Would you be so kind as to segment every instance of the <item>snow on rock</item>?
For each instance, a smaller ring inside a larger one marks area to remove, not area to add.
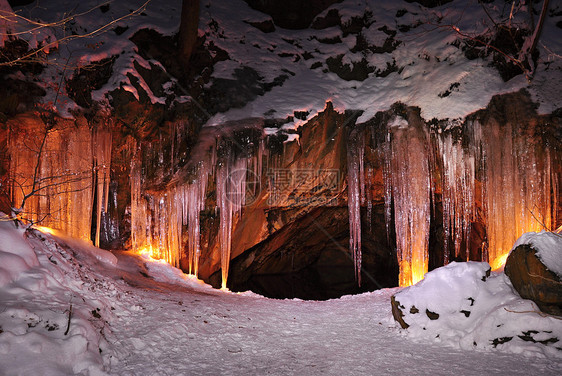
[[[559,318],[542,314],[533,301],[521,299],[514,291],[506,275],[502,273],[494,273],[490,276],[490,265],[484,262],[469,262],[461,263],[453,262],[448,265],[427,273],[422,281],[395,294],[394,298],[403,315],[403,320],[410,326],[404,331],[406,336],[417,341],[434,341],[459,348],[483,350],[494,349],[521,354],[543,357],[553,356],[562,359],[560,344],[562,338],[562,324]]]
[[[209,125],[250,117],[263,117],[273,113],[277,119],[292,116],[295,109],[306,108],[311,117],[322,111],[327,101],[331,101],[337,110],[352,109],[365,111],[358,122],[365,122],[397,101],[420,107],[425,119],[461,118],[486,106],[493,95],[515,91],[526,87],[539,104],[540,113],[549,113],[562,105],[557,85],[562,75],[559,38],[560,0],[551,0],[551,11],[545,22],[539,45],[540,57],[535,79],[529,84],[522,74],[504,82],[495,68],[490,66],[492,57],[467,58],[463,40],[481,36],[494,28],[493,23],[509,18],[514,27],[525,26],[528,16],[524,8],[510,16],[510,8],[498,0],[492,4],[475,1],[455,0],[440,7],[429,9],[415,3],[387,0],[347,0],[334,4],[316,18],[323,18],[331,11],[336,11],[340,19],[339,24],[321,29],[290,30],[278,28],[268,34],[251,25],[271,18],[251,8],[242,0],[221,1],[209,0],[202,3],[199,22],[199,36],[204,37],[206,46],[213,45],[227,52],[230,59],[217,63],[213,68],[212,79],[233,79],[237,69],[248,68],[256,73],[261,84],[273,87],[243,107],[216,114],[208,121]],[[60,41],[59,49],[50,51],[46,68],[35,80],[49,91],[42,101],[55,105],[61,114],[70,116],[70,111],[77,106],[62,89],[52,90],[49,85],[69,78],[74,67],[83,67],[106,58],[115,58],[112,75],[104,86],[93,92],[93,99],[106,104],[110,92],[120,87],[138,97],[139,93],[131,78],[145,91],[152,103],[164,103],[166,98],[155,95],[133,63],[147,66],[130,37],[145,27],[167,36],[178,33],[182,2],[178,0],[163,2],[136,0],[113,2],[103,5],[97,0],[85,0],[77,4],[67,0],[56,0],[47,6],[29,5],[15,9],[23,16],[48,22],[55,22],[70,14],[74,19],[63,27],[41,29],[49,44]],[[331,62],[339,61],[344,69],[360,67],[364,74],[361,81],[354,78],[346,81]],[[361,27],[353,32],[349,26],[361,19]],[[176,101],[185,101],[186,97],[177,97]]]
[[[540,233],[533,232],[529,232],[522,235],[516,242],[512,249],[513,250],[523,244],[527,244],[537,251],[537,255],[544,265],[551,271],[555,273],[560,277],[562,277],[562,234],[542,230]]]

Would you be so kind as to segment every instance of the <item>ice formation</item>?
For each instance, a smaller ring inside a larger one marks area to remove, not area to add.
[[[494,269],[501,267],[514,243],[523,233],[548,229],[556,222],[551,197],[558,197],[557,177],[551,169],[551,158],[549,150],[538,137],[531,137],[526,126],[515,126],[509,123],[484,126],[476,121],[468,125],[472,132],[472,149],[480,159],[481,166],[482,198],[486,219],[486,226],[488,241],[488,255],[487,259]]]
[[[459,259],[461,255],[461,244],[468,245],[471,225],[474,219],[474,211],[475,168],[474,157],[463,148],[461,140],[455,139],[452,132],[445,132],[437,136],[439,158],[442,164],[442,196],[444,239],[444,264],[449,264],[449,239],[453,243],[455,259]],[[464,257],[468,262],[468,252]]]
[[[386,139],[374,148],[382,166],[387,233],[395,232],[400,286],[411,285],[422,279],[428,269],[430,225],[437,215],[442,215],[444,234],[443,264],[459,259],[489,262],[494,269],[500,267],[517,238],[526,232],[548,229],[555,223],[559,178],[552,167],[554,158],[546,145],[522,125],[489,123],[484,126],[475,120],[438,129],[428,128],[422,123],[395,116],[386,124]],[[155,258],[162,259],[177,267],[187,254],[187,262],[181,265],[191,273],[198,276],[201,252],[201,212],[205,209],[209,184],[216,187],[215,210],[220,218],[216,250],[220,255],[222,286],[226,287],[231,256],[233,231],[246,203],[246,192],[257,195],[256,185],[266,182],[262,159],[266,154],[261,126],[251,120],[221,127],[205,127],[193,151],[185,173],[166,181],[162,168],[142,164],[154,159],[159,166],[171,164],[173,171],[178,171],[176,153],[185,124],[177,123],[170,133],[173,139],[171,151],[164,148],[165,140],[148,145],[129,140],[131,205],[131,240],[133,249],[139,252],[147,251]],[[12,203],[24,204],[20,217],[62,230],[72,236],[99,244],[103,226],[103,214],[108,208],[112,144],[111,123],[93,127],[72,125],[50,128],[45,125],[26,120],[20,125],[11,124],[9,143]],[[349,246],[357,281],[361,284],[361,207],[366,207],[366,222],[370,224],[373,204],[372,190],[373,166],[365,164],[365,150],[374,146],[367,144],[366,127],[360,126],[350,132],[347,151],[347,176],[350,237]],[[472,225],[477,220],[486,225],[486,236],[480,249],[470,253]],[[274,191],[279,185],[269,181],[270,194],[288,194]],[[443,211],[431,210],[440,196]],[[159,182],[156,188],[146,187],[148,181]]]
[[[348,200],[349,222],[350,232],[349,247],[354,262],[355,278],[359,286],[361,286],[361,265],[362,261],[361,238],[361,204],[365,197],[364,151],[365,145],[364,136],[364,132],[353,132],[350,136],[347,149],[348,189]]]
[[[394,218],[396,237],[397,256],[400,268],[399,277],[399,286],[404,286],[414,284],[423,278],[428,269],[428,247],[430,220],[430,189],[429,158],[425,143],[426,135],[422,129],[411,125],[403,118],[398,117],[389,125],[390,139],[389,155],[385,156],[390,160],[390,175],[384,178],[390,180],[392,198],[394,206]]]
[[[107,208],[110,176],[112,138],[109,130],[101,125],[91,130],[88,126],[67,124],[52,126],[48,123],[40,123],[25,119],[19,125],[11,124],[8,143],[10,159],[10,184],[11,198],[21,218],[27,221],[59,229],[74,237],[86,240],[91,240],[92,227],[96,229],[95,243],[99,245],[100,217]],[[92,223],[95,215],[96,223]]]
[[[154,258],[163,259],[177,267],[187,242],[187,267],[190,274],[198,275],[201,250],[201,233],[200,214],[205,208],[208,179],[214,179],[216,188],[216,210],[219,215],[219,231],[218,235],[222,280],[222,287],[226,289],[232,246],[232,230],[245,204],[247,187],[247,173],[251,171],[261,178],[262,158],[265,151],[263,143],[252,145],[252,153],[239,152],[246,147],[232,140],[233,132],[237,125],[232,126],[232,130],[228,125],[224,127],[208,127],[203,130],[198,143],[192,151],[192,162],[186,169],[190,171],[187,177],[176,178],[163,191],[156,193],[148,192],[143,187],[144,175],[141,163],[142,149],[136,150],[131,169],[131,204],[132,248],[140,253],[147,252]],[[239,123],[237,127],[252,129],[256,125],[247,121]],[[174,162],[172,149],[172,167]],[[184,233],[188,235],[184,242]]]

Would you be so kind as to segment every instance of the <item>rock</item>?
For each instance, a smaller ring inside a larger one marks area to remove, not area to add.
[[[258,29],[264,33],[270,33],[276,31],[275,26],[272,20],[270,19],[263,21],[259,22],[243,21],[250,25]]]
[[[423,6],[428,8],[432,8],[440,6],[448,3],[452,1],[453,0],[405,0],[409,3],[418,3]]]
[[[274,0],[245,0],[248,5],[254,9],[270,15],[277,26],[288,29],[303,29],[308,27],[316,16],[333,4],[343,1],[341,0],[311,0],[307,1],[293,0],[278,1]]]
[[[402,311],[405,307],[400,305],[400,303],[396,300],[395,295],[391,296],[391,301],[392,313],[395,320],[400,324],[403,329],[406,329],[410,326],[403,320],[404,314]],[[413,306],[410,311],[410,312],[414,314],[420,312],[416,310],[418,309],[413,310]]]
[[[562,316],[562,285],[559,276],[548,269],[541,261],[537,255],[537,251],[527,244],[522,244],[514,249],[508,256],[505,267],[505,273],[509,278],[515,289],[522,298],[529,299],[535,302],[542,312],[554,315]]]
[[[491,270],[489,264],[484,262],[452,262],[447,265],[428,272],[422,280],[416,284],[403,289],[391,297],[391,305],[393,317],[403,329],[418,330],[426,330],[440,332],[445,328],[451,328],[455,330],[463,328],[469,328],[477,318],[470,313],[480,310],[474,306],[477,299],[479,304],[484,305],[487,299],[478,299],[478,295],[490,287],[487,283]]]

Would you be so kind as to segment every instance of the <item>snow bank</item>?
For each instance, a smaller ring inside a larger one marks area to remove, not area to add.
[[[522,235],[516,242],[512,250],[523,244],[527,244],[537,251],[537,255],[544,265],[550,270],[555,273],[560,277],[562,277],[562,234],[542,230],[540,233],[533,232],[529,232]]]
[[[109,302],[92,299],[91,291],[95,289],[96,282],[94,273],[90,273],[87,267],[76,261],[71,250],[33,229],[22,227],[16,228],[14,221],[0,221],[0,369],[2,374],[37,374],[48,375],[71,374],[100,375],[105,374],[102,353],[107,347],[105,340],[110,331],[104,331],[105,324],[101,317],[110,314]]]
[[[148,253],[140,254],[145,261],[145,266],[149,272],[148,274],[157,281],[173,284],[177,284],[200,290],[205,290],[209,292],[217,292],[218,290],[200,280],[195,276],[186,274],[181,270],[171,265],[165,261],[152,258]]]
[[[12,222],[8,222],[8,218],[3,215],[0,219],[0,260],[3,260],[0,264],[0,288],[18,279],[22,273],[40,264],[33,250],[24,239],[24,229],[16,229]]]
[[[502,273],[489,275],[490,267],[488,263],[477,262],[453,263],[427,273],[422,281],[395,294],[395,298],[404,314],[403,320],[411,326],[404,331],[408,337],[418,341],[435,341],[464,349],[499,349],[510,352],[543,357],[553,356],[562,358],[562,352],[557,347],[562,339],[562,321],[558,318],[542,314],[532,301],[521,299],[513,290],[508,278]]]

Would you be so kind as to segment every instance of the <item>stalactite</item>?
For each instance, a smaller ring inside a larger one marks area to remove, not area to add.
[[[355,278],[359,286],[361,286],[361,266],[362,260],[361,237],[361,202],[364,201],[365,184],[364,173],[364,151],[365,145],[363,132],[355,130],[350,134],[347,150],[348,205],[350,234],[349,247],[353,258],[354,264]]]
[[[394,203],[394,219],[396,235],[397,255],[400,269],[399,278],[400,287],[413,284],[421,280],[428,269],[428,247],[430,220],[430,179],[428,161],[429,157],[425,145],[425,135],[421,129],[409,124],[405,119],[398,117],[389,125],[390,141],[386,151],[390,154],[386,156],[390,168],[385,172],[391,175],[384,178],[391,184],[392,199]],[[386,202],[390,201],[387,196]]]
[[[486,226],[488,241],[488,260],[494,269],[502,265],[516,239],[525,232],[549,229],[552,223],[552,205],[551,194],[559,195],[552,191],[554,179],[551,170],[550,153],[538,137],[532,135],[532,125],[521,126],[508,123],[503,125],[489,122],[484,126],[477,121],[470,123],[472,130],[472,146],[476,155],[481,154],[483,189],[483,198],[486,220]]]
[[[455,258],[459,259],[461,255],[461,247],[463,243],[467,248],[470,235],[471,224],[474,219],[474,213],[475,201],[474,197],[475,177],[475,160],[463,147],[460,140],[455,140],[451,132],[445,132],[438,135],[438,152],[441,160],[442,180],[442,194],[444,241],[444,264],[449,264],[449,241],[452,240]],[[468,259],[468,251],[464,259]]]
[[[111,178],[110,174],[111,170],[112,138],[111,130],[105,129],[98,129],[94,131],[92,148],[93,154],[94,170],[96,185],[95,190],[97,194],[96,201],[96,231],[94,244],[99,247],[100,243],[101,224],[102,214],[107,212],[109,200],[109,186]]]
[[[228,276],[232,243],[232,233],[235,216],[240,214],[242,208],[245,202],[247,164],[248,160],[244,158],[235,159],[232,150],[228,148],[219,164],[216,175],[217,187],[216,191],[217,195],[217,205],[220,215],[220,223],[219,236],[221,256],[222,289],[226,288]]]
[[[12,126],[9,135],[10,173],[12,202],[18,207],[25,201],[20,215],[22,219],[35,223],[40,223],[44,226],[56,228],[74,237],[89,241],[91,240],[91,224],[93,206],[92,171],[93,158],[92,141],[92,133],[88,127],[62,122],[58,124],[44,124],[36,119],[28,120],[21,124]]]

